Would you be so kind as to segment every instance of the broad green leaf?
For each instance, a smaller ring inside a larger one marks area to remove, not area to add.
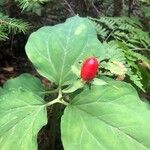
[[[2,96],[2,95],[7,93],[7,91],[0,87],[0,96]]]
[[[17,89],[24,91],[32,92],[38,95],[42,95],[43,91],[44,93],[44,88],[42,84],[39,79],[29,74],[25,73],[13,79],[8,80],[4,85],[3,88],[6,90],[13,91]]]
[[[26,47],[26,52],[29,58],[39,73],[51,81],[52,81],[59,85],[64,85],[71,84],[76,76],[71,70],[71,66],[78,62],[80,60],[90,55],[90,56],[95,54],[95,51],[98,51],[100,42],[98,41],[95,29],[91,22],[86,18],[82,18],[78,16],[77,16],[67,19],[65,23],[59,24],[54,26],[50,26],[44,27],[33,33],[31,35],[28,40]]]
[[[38,96],[37,96],[30,92],[24,92],[18,91],[16,92],[11,92],[0,97],[0,149],[3,150],[37,150],[37,135],[39,131],[47,122],[47,115],[44,101]]]
[[[75,97],[67,107],[62,118],[61,123],[61,133],[63,145],[65,150],[150,150],[150,133],[149,135],[150,127],[150,106],[140,100],[134,88],[128,84],[118,81],[109,81],[109,84],[102,86],[92,86],[90,91],[88,88]]]
[[[3,90],[0,86],[0,96],[3,92]]]

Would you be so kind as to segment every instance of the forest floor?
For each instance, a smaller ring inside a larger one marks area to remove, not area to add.
[[[6,58],[5,60],[1,61],[0,66],[0,86],[2,86],[7,80],[15,77],[23,73],[28,73],[35,74],[35,70],[33,68],[31,64],[28,60],[27,58],[23,57],[19,57],[15,58]]]

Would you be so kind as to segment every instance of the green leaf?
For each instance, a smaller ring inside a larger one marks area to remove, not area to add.
[[[95,78],[92,83],[94,85],[106,85],[108,83],[103,80],[98,78],[97,78]]]
[[[74,74],[79,78],[80,76],[80,70],[76,67],[78,66],[73,65],[72,67],[71,65],[71,69]]]
[[[109,84],[102,86],[92,86],[91,91],[88,88],[75,97],[67,107],[62,118],[61,123],[61,133],[63,144],[65,150],[111,150],[150,150],[150,134],[147,132],[150,131],[150,118],[149,120],[150,113],[150,109],[148,105],[140,100],[135,89],[128,84],[118,81],[109,81]]]
[[[13,79],[8,80],[4,85],[4,87],[3,88],[10,91],[16,91],[14,90],[18,89],[22,91],[25,91],[32,92],[38,95],[42,95],[43,92],[44,94],[44,88],[42,84],[39,79],[29,74],[25,73],[21,75],[20,76]]]
[[[70,85],[65,89],[62,90],[63,93],[71,93],[83,87],[84,86],[84,82],[80,81],[82,80],[77,80],[75,81],[74,82],[74,83]]]
[[[0,86],[0,96],[6,93],[8,92],[6,91],[2,88]]]
[[[37,135],[39,131],[47,122],[47,117],[45,104],[43,100],[38,96],[37,96],[30,92],[22,92],[16,91],[18,92],[12,92],[8,94],[6,94],[0,97],[0,144],[1,150],[36,150],[37,148]]]
[[[99,48],[99,43],[100,43],[97,38],[96,32],[93,25],[92,24],[87,18],[82,18],[78,16],[77,16],[67,19],[65,23],[60,24],[53,26],[44,27],[35,32],[30,36],[26,46],[26,52],[29,58],[32,62],[36,68],[39,73],[51,81],[52,81],[59,85],[64,85],[71,84],[74,80],[76,76],[75,75],[71,70],[71,66],[73,65],[84,58],[90,55],[93,55]]]

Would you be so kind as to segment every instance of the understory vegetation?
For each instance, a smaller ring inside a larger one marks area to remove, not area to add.
[[[149,131],[150,115],[149,107],[150,97],[150,0],[54,0],[1,0],[0,3],[0,100],[0,148],[7,150],[26,150],[30,149],[49,150],[94,150],[118,150],[150,150],[150,136],[147,131]],[[94,60],[97,65],[90,68],[82,68],[88,59],[88,66],[90,60]],[[84,70],[84,80],[81,70]],[[89,73],[90,71],[95,73]]]

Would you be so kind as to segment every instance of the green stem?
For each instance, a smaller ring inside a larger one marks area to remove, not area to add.
[[[58,130],[58,125],[60,125],[60,112],[62,115],[62,108],[64,108],[64,106],[62,105],[55,105],[51,107],[52,109],[52,113],[50,117],[49,115],[49,120],[53,123],[50,123],[49,132],[49,138],[51,139],[49,143],[49,147],[51,150],[55,150],[56,149],[55,145],[56,147],[56,137],[59,132],[60,135],[60,131],[58,131],[59,129]],[[58,88],[58,97],[55,99],[51,101],[46,104],[46,107],[50,106],[56,103],[60,103],[65,105],[69,105],[68,104],[67,102],[63,100],[62,93],[62,92],[61,88]]]
[[[61,101],[57,98],[55,99],[54,100],[47,103],[46,104],[47,107],[52,105],[56,103],[59,103]]]
[[[67,107],[68,103],[62,99],[62,92],[60,88],[59,89],[59,93],[57,98],[52,101],[51,101],[47,103],[46,104],[47,107],[52,105],[56,103],[60,103],[66,105]]]
[[[54,100],[47,103],[46,104],[47,107],[52,105],[56,103],[60,103],[67,106],[69,103],[65,101],[62,99],[60,101],[60,98],[58,98],[54,99]]]
[[[49,116],[49,122],[53,122],[51,123],[49,123],[49,140],[50,138],[49,144],[49,148],[47,149],[55,150],[56,143],[57,129],[58,131],[57,127],[59,122],[58,123],[59,120],[58,119],[59,109],[60,105],[56,105],[52,106],[51,110],[52,110],[51,114]]]
[[[51,91],[40,92],[40,94],[46,94],[57,93],[58,92],[58,88],[56,89],[55,89]]]
[[[62,91],[60,87],[58,88],[59,90],[58,99],[61,99],[62,95]]]
[[[67,106],[69,103],[65,101],[62,99],[60,103],[61,103]]]

